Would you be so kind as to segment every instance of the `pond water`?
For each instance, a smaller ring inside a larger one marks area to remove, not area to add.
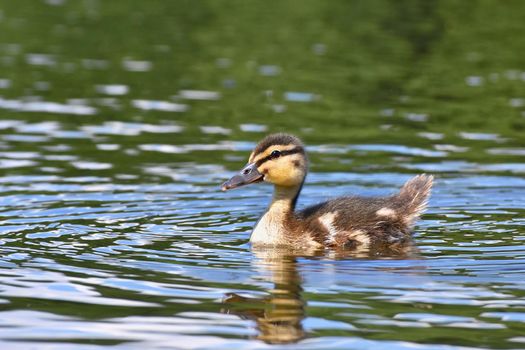
[[[228,349],[294,348],[299,349],[449,349],[479,348],[516,349],[525,348],[525,73],[523,32],[525,3],[434,1],[282,1],[270,5],[262,1],[126,1],[68,0],[24,1],[0,0],[0,344],[2,348],[67,349],[135,348]],[[341,194],[383,195],[393,192],[412,175],[423,172],[435,174],[436,182],[428,211],[415,229],[413,251],[402,256],[325,255],[310,257],[279,250],[252,250],[247,243],[251,229],[270,199],[271,186],[260,184],[223,194],[219,185],[242,166],[258,139],[276,130],[298,134],[306,143],[312,167],[298,206],[304,206]]]

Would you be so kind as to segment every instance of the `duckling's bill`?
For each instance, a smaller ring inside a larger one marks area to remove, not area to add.
[[[223,192],[224,191],[239,187],[253,183],[262,181],[264,176],[258,171],[255,163],[250,163],[243,168],[239,173],[235,175],[223,184],[221,188]]]

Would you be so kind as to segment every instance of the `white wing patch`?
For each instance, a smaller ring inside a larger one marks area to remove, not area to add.
[[[387,207],[385,207],[376,211],[376,215],[381,216],[382,216],[394,219],[397,218],[397,214],[396,214],[395,210],[392,209]]]
[[[338,232],[338,231],[334,225],[334,221],[337,214],[336,212],[330,212],[332,213],[327,213],[318,218],[319,222],[323,225],[328,232],[328,237],[327,235],[326,239],[328,242],[335,243],[335,239]]]

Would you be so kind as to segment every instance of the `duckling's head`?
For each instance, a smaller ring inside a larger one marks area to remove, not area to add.
[[[241,171],[221,186],[223,191],[249,184],[263,181],[271,183],[277,186],[288,187],[293,187],[300,186],[303,182],[307,172],[308,163],[303,143],[297,137],[287,134],[280,133],[269,135],[259,142],[251,154],[248,163]]]

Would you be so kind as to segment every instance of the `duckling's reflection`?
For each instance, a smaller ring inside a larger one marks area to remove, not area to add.
[[[281,344],[297,342],[306,335],[301,322],[305,317],[305,308],[306,302],[302,297],[302,280],[298,271],[297,258],[302,257],[338,259],[353,258],[374,258],[413,259],[419,256],[417,248],[410,241],[405,244],[394,247],[390,246],[388,249],[332,251],[328,253],[322,250],[300,251],[287,248],[265,248],[253,247],[252,250],[255,256],[254,263],[261,271],[263,276],[273,283],[273,288],[268,290],[269,297],[261,298],[247,298],[234,293],[227,294],[223,300],[225,308],[223,312],[235,314],[243,318],[254,320],[257,324],[258,332],[257,338],[271,344]]]
[[[254,249],[255,258],[254,263],[268,280],[273,283],[273,288],[268,290],[269,297],[259,299],[242,297],[234,293],[228,294],[224,300],[228,312],[236,314],[244,318],[255,320],[259,332],[257,338],[269,343],[281,344],[295,342],[304,337],[304,332],[301,322],[305,317],[305,302],[301,296],[302,289],[300,276],[297,267],[297,255],[292,251],[285,249],[271,248],[267,249]],[[261,303],[260,308],[248,308],[255,305]]]

